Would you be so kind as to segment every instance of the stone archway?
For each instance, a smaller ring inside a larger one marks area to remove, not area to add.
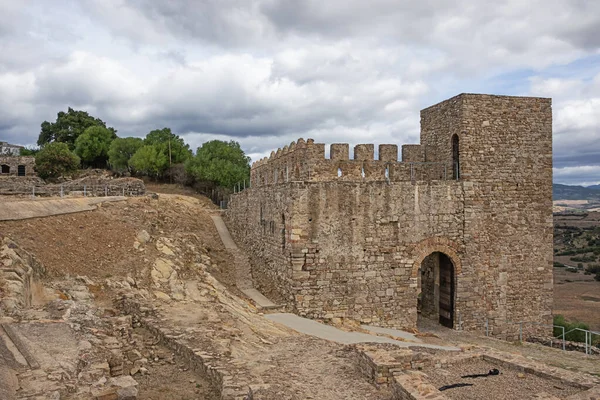
[[[417,309],[421,317],[436,321],[446,327],[453,328],[456,315],[456,283],[462,269],[456,244],[446,238],[431,238],[418,243],[415,247],[412,274],[417,290]]]
[[[454,326],[455,306],[455,282],[454,265],[451,260],[445,253],[439,252],[433,252],[422,260],[420,271],[420,285],[418,285],[420,312],[421,316],[438,322],[442,325],[451,328]]]

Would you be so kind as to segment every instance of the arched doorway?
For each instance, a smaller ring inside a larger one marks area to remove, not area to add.
[[[460,177],[460,169],[459,146],[459,138],[457,134],[452,135],[452,156],[453,178],[457,181]]]
[[[441,252],[433,252],[426,257],[422,261],[417,279],[418,285],[418,309],[422,317],[437,321],[442,325],[451,328],[454,326],[455,276],[455,269],[451,259],[445,254]]]

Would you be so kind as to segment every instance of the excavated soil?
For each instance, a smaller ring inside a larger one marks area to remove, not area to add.
[[[199,249],[204,249],[216,263],[217,267],[208,271],[229,287],[234,286],[235,278],[227,268],[218,268],[232,263],[232,256],[225,250],[208,212],[215,209],[208,200],[168,194],[160,194],[158,201],[147,197],[141,198],[132,198],[125,202],[104,204],[95,211],[66,215],[17,221],[8,221],[0,224],[0,233],[10,237],[25,250],[33,254],[43,263],[51,277],[57,277],[65,275],[84,275],[93,279],[107,278],[129,274],[143,279],[149,263],[160,254],[153,246],[146,247],[143,252],[136,250],[133,246],[137,233],[145,229],[151,236],[166,236],[185,239],[195,245],[196,249],[186,249],[186,261],[192,261]]]

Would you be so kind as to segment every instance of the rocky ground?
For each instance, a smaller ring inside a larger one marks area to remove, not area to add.
[[[0,399],[16,389],[15,399],[245,399],[252,395],[254,399],[391,399],[392,393],[387,386],[378,387],[358,364],[350,347],[300,334],[265,318],[235,285],[240,278],[235,269],[239,254],[224,248],[210,215],[219,212],[207,199],[168,187],[169,194],[128,199],[124,202],[104,204],[95,211],[51,217],[0,223],[0,268],[19,270],[30,268],[31,285],[27,291],[18,279],[0,282],[0,322],[5,328],[0,329],[0,379],[7,387],[0,386]],[[521,352],[544,363],[583,372],[600,373],[597,360],[579,354],[573,357],[539,346],[518,346],[436,327],[422,326],[430,334],[422,336],[432,343],[453,343],[465,349],[495,347],[510,353]],[[18,383],[11,389],[12,378],[3,378],[7,367],[17,373]],[[22,299],[11,299],[8,294],[20,290]],[[20,337],[21,344],[14,344],[8,336]]]
[[[2,321],[10,324],[40,365],[37,369],[8,357],[17,367],[20,388],[16,398],[63,399],[95,398],[108,399],[116,392],[121,399],[136,391],[138,399],[218,399],[220,389],[229,398],[242,398],[252,392],[256,398],[307,399],[367,398],[388,399],[390,393],[371,384],[349,360],[343,346],[301,335],[265,319],[235,286],[234,256],[227,252],[220,240],[210,216],[216,210],[206,199],[162,193],[158,198],[147,197],[130,199],[126,202],[106,204],[92,212],[1,223],[0,228],[6,251],[3,258],[10,259],[13,246],[21,254],[32,254],[44,270],[36,282],[30,308],[14,307]]]

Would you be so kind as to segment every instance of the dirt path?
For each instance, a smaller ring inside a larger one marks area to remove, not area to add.
[[[250,262],[246,255],[237,246],[231,236],[220,214],[211,213],[211,217],[220,237],[225,247],[234,259],[235,274],[236,280],[236,286],[241,290],[253,288]]]

